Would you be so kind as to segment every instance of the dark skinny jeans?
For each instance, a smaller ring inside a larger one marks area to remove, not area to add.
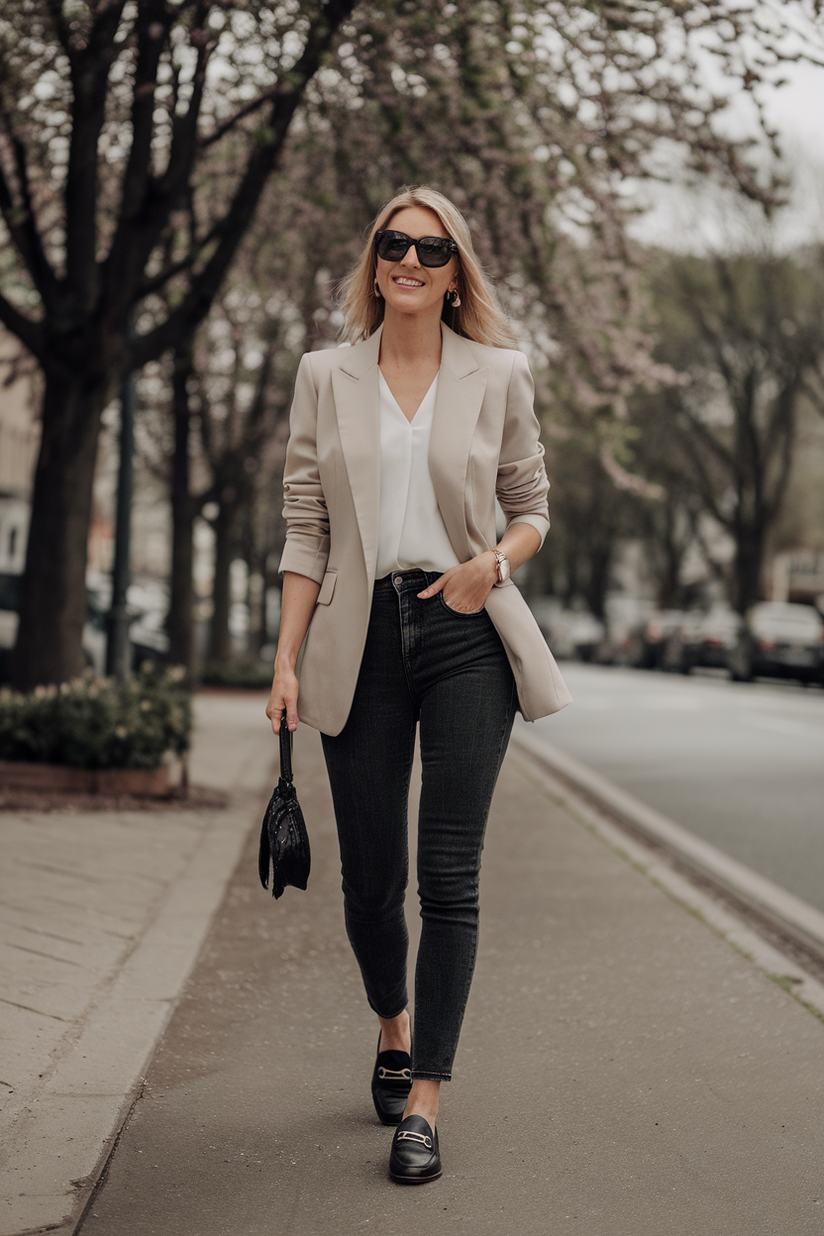
[[[517,701],[515,682],[499,637],[485,611],[467,616],[448,609],[441,593],[426,601],[415,596],[439,575],[406,569],[376,582],[365,650],[351,713],[340,736],[322,736],[340,838],[346,929],[361,970],[369,1003],[378,1015],[390,1019],[406,1008],[408,934],[403,905],[408,877],[407,811],[416,729],[419,721],[422,770],[417,866],[422,929],[415,976],[415,1016],[412,1078],[449,1080],[475,965],[477,947],[479,874],[484,835],[492,795],[511,732]]]

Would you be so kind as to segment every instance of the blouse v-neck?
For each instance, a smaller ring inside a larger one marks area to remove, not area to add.
[[[458,560],[451,545],[438,504],[429,467],[429,450],[437,393],[438,374],[434,380],[410,422],[404,414],[383,375],[379,370],[380,412],[380,463],[381,477],[379,538],[376,579],[397,569],[414,567],[442,572],[457,564]]]
[[[420,402],[413,416],[409,418],[403,410],[393,393],[379,365],[378,367],[379,381],[382,389],[398,412],[409,425],[413,424],[431,396],[437,384],[440,366],[430,386]],[[431,401],[434,406],[434,396]]]

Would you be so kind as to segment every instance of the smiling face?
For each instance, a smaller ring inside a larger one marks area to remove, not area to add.
[[[413,244],[399,263],[377,258],[376,279],[388,313],[413,314],[430,314],[440,318],[445,294],[457,286],[458,260],[453,256],[446,266],[437,268],[421,266]],[[397,212],[384,224],[384,228],[402,232],[415,240],[427,236],[448,237],[447,232],[437,214],[423,207],[406,207]]]

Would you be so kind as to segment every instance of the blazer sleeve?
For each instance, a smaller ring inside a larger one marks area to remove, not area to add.
[[[309,353],[302,357],[297,373],[294,397],[290,413],[290,434],[287,447],[284,471],[284,500],[283,515],[287,525],[286,541],[279,565],[279,572],[290,571],[306,576],[318,583],[322,582],[328,558],[330,541],[328,511],[319,473],[317,443],[318,395],[311,366]]]
[[[540,426],[534,411],[534,385],[526,358],[522,352],[516,352],[508,389],[505,422],[497,475],[496,494],[509,526],[514,523],[528,523],[537,529],[543,542],[550,525],[547,496],[549,488],[544,462],[544,448],[540,441]]]

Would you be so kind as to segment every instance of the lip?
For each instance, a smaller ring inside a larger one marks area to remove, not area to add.
[[[425,286],[423,281],[418,280],[411,276],[393,276],[392,280],[395,285],[401,287],[415,288]]]

